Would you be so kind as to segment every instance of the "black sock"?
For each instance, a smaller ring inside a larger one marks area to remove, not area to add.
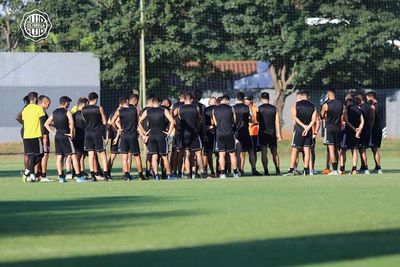
[[[280,173],[280,168],[278,167],[276,167],[276,173]]]
[[[289,168],[288,172],[290,173],[294,172],[294,168]]]
[[[343,172],[345,171],[345,167],[344,166],[340,166],[340,171]]]
[[[221,170],[221,174],[226,174],[226,171],[225,170]]]
[[[337,163],[332,163],[332,169],[335,171],[337,171],[338,167],[338,163],[336,162]]]
[[[382,169],[381,168],[381,166],[380,165],[376,165],[375,169],[378,170]]]
[[[357,166],[353,166],[352,169],[352,171],[356,171],[357,170]]]
[[[236,170],[235,168],[233,171],[234,174],[237,174],[238,172],[237,168]]]
[[[46,175],[46,173],[41,173],[41,176],[42,178],[46,178],[47,173]]]
[[[67,171],[66,174],[69,175],[73,173],[71,171]]]

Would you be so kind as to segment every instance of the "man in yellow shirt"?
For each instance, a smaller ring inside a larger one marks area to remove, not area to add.
[[[34,170],[35,165],[39,162],[43,156],[42,133],[41,120],[39,119],[45,115],[43,108],[37,105],[38,94],[35,92],[30,92],[27,96],[29,103],[22,111],[23,131],[23,137],[24,151],[28,158],[28,168],[24,171],[23,176],[23,180],[33,182],[36,180],[36,176]]]

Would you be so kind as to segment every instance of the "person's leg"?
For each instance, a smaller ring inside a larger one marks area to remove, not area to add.
[[[358,149],[354,148],[355,149],[351,149],[352,157],[352,172],[355,174],[357,170],[358,156]]]
[[[202,177],[202,178],[206,178],[202,176],[204,176],[204,170],[203,159],[202,150],[198,150],[194,152],[195,154],[196,160],[197,158],[198,170],[199,170]]]
[[[129,175],[128,168],[128,166],[127,166],[129,162],[128,161],[128,153],[125,152],[120,154],[121,160],[121,169],[123,174],[124,172],[124,178],[130,178],[126,176]]]
[[[256,155],[254,150],[253,149],[249,149],[251,150],[248,150],[249,158],[249,162],[251,166],[252,170],[252,175],[256,175],[255,174],[259,175],[259,174],[256,169]]]
[[[66,173],[66,178],[68,179],[72,179],[74,177],[73,168],[72,162],[71,155],[66,155],[64,158],[65,167]]]
[[[314,172],[313,171],[315,170],[315,149],[316,148],[312,147],[310,149],[310,171]]]
[[[163,155],[161,156],[164,166],[167,176],[171,176],[171,169],[170,164],[168,158],[168,154]]]
[[[141,157],[140,153],[138,153],[133,155],[135,161],[137,173],[138,173],[140,179],[143,180],[147,180],[147,179],[143,174],[143,169]]]
[[[93,151],[88,151],[89,166],[90,172],[94,172],[93,173],[97,171],[97,169],[95,165],[96,165],[95,152]]]
[[[244,157],[243,153],[244,154],[242,150],[242,146],[241,142],[237,142],[236,147],[236,151],[235,151],[237,159],[237,161],[239,168],[240,171],[243,171],[242,166],[244,166]]]
[[[337,152],[337,147],[336,149],[335,145],[327,145],[328,152],[329,156],[329,161],[331,162],[332,168],[333,171],[337,171],[338,165],[337,156],[336,158]]]
[[[375,168],[376,170],[380,170],[381,168],[381,157],[379,148],[374,148],[370,149],[372,150],[374,158],[375,164]]]
[[[303,148],[304,158],[304,170],[306,175],[309,174],[310,167],[309,162],[310,164],[311,152],[311,148],[309,147],[305,147]]]
[[[277,148],[271,148],[271,152],[273,161],[275,166],[276,171],[276,175],[280,175],[281,174],[280,169],[280,159],[278,153]]]
[[[41,176],[42,178],[46,178],[47,174],[48,161],[49,157],[49,153],[44,153],[43,157],[40,164],[41,164]]]
[[[154,177],[158,179],[158,154],[154,154],[150,155],[151,157],[151,164]]]
[[[341,174],[344,174],[345,170],[346,156],[346,149],[343,148],[340,153],[340,170]]]
[[[57,155],[56,158],[56,164],[58,176],[59,179],[65,179],[63,166],[64,156],[62,155]]]
[[[210,171],[211,175],[215,175],[215,171],[213,159],[213,152],[207,152],[208,164]]]
[[[98,156],[100,160],[100,162],[103,168],[104,173],[106,174],[108,173],[107,162],[107,156],[106,151],[100,151],[102,152],[97,152]]]
[[[229,153],[231,165],[231,167],[233,171],[235,177],[239,177],[237,176],[238,174],[238,168],[237,159],[235,151],[233,151]]]
[[[292,147],[291,154],[290,163],[288,173],[288,175],[293,175],[296,167],[296,163],[298,158],[299,150],[298,148],[294,147]]]
[[[114,162],[117,156],[117,153],[112,153],[111,152],[110,157],[107,164],[107,168],[110,172],[111,173]],[[131,162],[128,161],[129,167],[131,163]],[[129,157],[127,157],[127,160],[129,160]]]
[[[77,157],[76,154],[72,154],[71,157],[72,164],[75,172],[78,177],[81,177],[82,175],[81,171],[80,170],[80,165]]]
[[[190,175],[191,169],[191,162],[190,151],[189,149],[185,149],[184,152],[184,164],[185,168],[184,168],[185,170],[184,171],[185,175]]]
[[[227,176],[226,175],[226,160],[225,162],[226,152],[224,151],[218,153],[219,164],[221,175]]]
[[[363,171],[367,171],[368,169],[368,164],[366,148],[362,147],[364,148],[360,148],[359,151],[361,164],[361,168],[359,168]]]
[[[28,169],[29,161],[29,155],[25,154],[24,155],[24,168],[27,169]]]
[[[268,161],[267,148],[266,146],[262,146],[261,149],[261,159],[264,170],[264,175],[269,175],[268,165]]]

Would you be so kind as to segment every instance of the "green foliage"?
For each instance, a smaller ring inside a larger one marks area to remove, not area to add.
[[[386,41],[400,38],[400,2],[396,0],[325,0],[285,0],[281,1],[271,0],[144,0],[145,24],[140,24],[139,1],[95,0],[45,0],[29,1],[3,0],[0,5],[11,11],[11,17],[0,12],[0,25],[5,25],[5,18],[12,22],[12,43],[17,44],[15,49],[8,48],[3,36],[0,49],[4,51],[92,51],[101,59],[101,76],[103,88],[131,89],[139,85],[139,46],[140,30],[145,29],[147,79],[148,90],[169,89],[168,78],[178,76],[185,86],[193,86],[215,74],[209,63],[214,60],[231,60],[250,59],[268,61],[275,67],[278,78],[287,82],[286,87],[291,88],[296,85],[311,88],[333,85],[343,88],[356,87],[395,87],[399,75],[400,51]],[[23,12],[36,8],[49,13],[53,26],[49,38],[36,44],[22,38],[18,26]],[[316,17],[342,20],[339,24],[308,25],[304,22],[311,17]],[[198,61],[198,68],[188,68],[186,62]],[[170,93],[165,91],[160,94]]]

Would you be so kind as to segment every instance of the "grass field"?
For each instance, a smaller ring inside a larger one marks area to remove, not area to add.
[[[386,173],[382,175],[288,177],[244,177],[239,179],[130,182],[119,181],[79,184],[37,183],[25,184],[17,177],[21,167],[21,155],[0,156],[0,266],[143,266],[400,266],[400,180],[399,171],[400,141],[386,141],[383,150],[383,167]],[[282,157],[282,171],[288,166],[288,143],[283,143],[280,150]],[[318,165],[320,170],[324,163],[323,146],[318,146]],[[54,160],[49,165],[54,178]]]

